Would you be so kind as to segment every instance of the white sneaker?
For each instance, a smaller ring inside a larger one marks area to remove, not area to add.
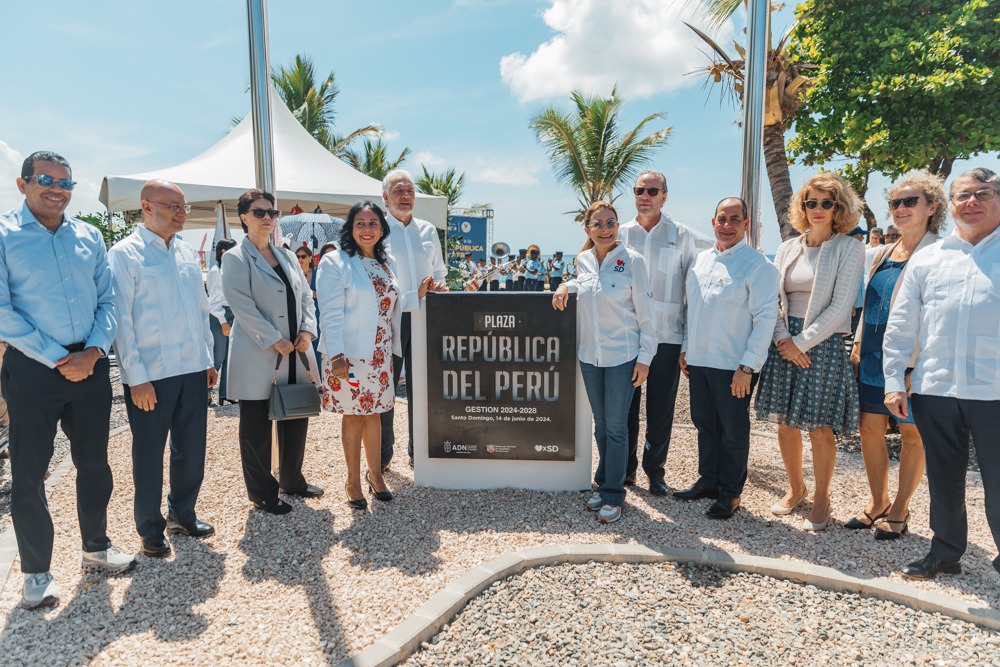
[[[57,585],[49,572],[25,574],[23,586],[23,604],[26,608],[33,609],[45,606],[52,606],[58,603],[59,590]]]
[[[601,497],[599,493],[595,491],[592,495],[586,502],[585,506],[588,511],[595,512],[599,511],[603,505]]]
[[[600,509],[597,517],[598,521],[605,524],[614,522],[620,519],[623,512],[623,506],[609,505],[603,505]]]
[[[105,550],[93,552],[83,552],[81,567],[86,572],[102,572],[112,574],[117,574],[129,571],[135,567],[136,563],[134,556],[121,553],[114,545]]]

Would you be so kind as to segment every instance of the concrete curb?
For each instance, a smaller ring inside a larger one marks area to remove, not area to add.
[[[406,619],[369,647],[339,663],[337,667],[390,667],[408,658],[456,616],[466,604],[495,582],[534,567],[557,564],[596,562],[613,563],[652,563],[675,562],[714,567],[734,572],[748,572],[810,585],[832,591],[855,593],[904,605],[921,612],[938,613],[1000,631],[1000,612],[975,606],[971,603],[881,578],[861,577],[830,568],[807,563],[712,550],[677,549],[669,547],[654,548],[633,544],[591,545],[565,544],[535,547],[508,553],[473,568],[454,580]]]
[[[10,515],[3,518],[4,530],[0,538],[0,590],[4,587],[12,569],[13,563],[18,553],[16,540]],[[53,490],[57,487],[68,472],[72,469],[73,465],[71,453],[67,451],[66,455],[57,465],[45,481],[46,497],[50,497]],[[109,431],[109,439],[129,429],[127,425]]]

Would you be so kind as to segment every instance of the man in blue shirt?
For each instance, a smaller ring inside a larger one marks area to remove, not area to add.
[[[110,270],[102,237],[95,227],[64,215],[75,183],[67,160],[52,152],[35,152],[24,161],[17,187],[25,197],[24,205],[0,216],[0,336],[9,346],[0,376],[0,386],[10,409],[11,513],[24,575],[23,602],[29,608],[57,603],[59,591],[50,573],[54,531],[45,496],[44,480],[51,459],[57,425],[61,419],[77,472],[77,502],[82,541],[84,570],[120,573],[135,566],[134,557],[122,553],[111,544],[106,531],[107,507],[114,486],[107,456],[112,394],[107,356],[117,329]]]

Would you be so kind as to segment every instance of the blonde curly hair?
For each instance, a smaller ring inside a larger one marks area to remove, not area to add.
[[[862,214],[864,204],[849,184],[839,175],[833,172],[821,172],[810,178],[798,191],[789,206],[789,222],[799,233],[807,233],[809,224],[804,203],[810,190],[818,190],[831,195],[836,205],[833,210],[833,232],[846,234],[853,230]]]
[[[915,170],[907,173],[897,182],[885,189],[885,193],[887,200],[896,198],[898,193],[903,189],[909,187],[920,191],[929,204],[934,204],[938,207],[928,220],[928,232],[937,233],[943,228],[948,206],[948,198],[945,192],[944,179],[925,170]],[[893,218],[890,210],[887,215],[889,219]]]

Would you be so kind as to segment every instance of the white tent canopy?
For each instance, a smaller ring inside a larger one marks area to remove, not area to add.
[[[249,114],[218,143],[196,157],[177,165],[133,175],[104,177],[99,198],[110,212],[140,209],[140,189],[146,181],[157,177],[179,184],[192,208],[186,229],[212,229],[216,224],[215,202],[223,201],[228,212],[235,219],[237,197],[255,184],[252,120]],[[381,182],[357,171],[328,151],[305,130],[272,90],[271,106],[273,154],[278,208],[287,214],[296,203],[308,213],[319,205],[325,213],[341,217],[358,201],[368,199],[382,205]],[[446,229],[447,203],[446,198],[418,194],[415,203],[414,214],[441,229]]]

